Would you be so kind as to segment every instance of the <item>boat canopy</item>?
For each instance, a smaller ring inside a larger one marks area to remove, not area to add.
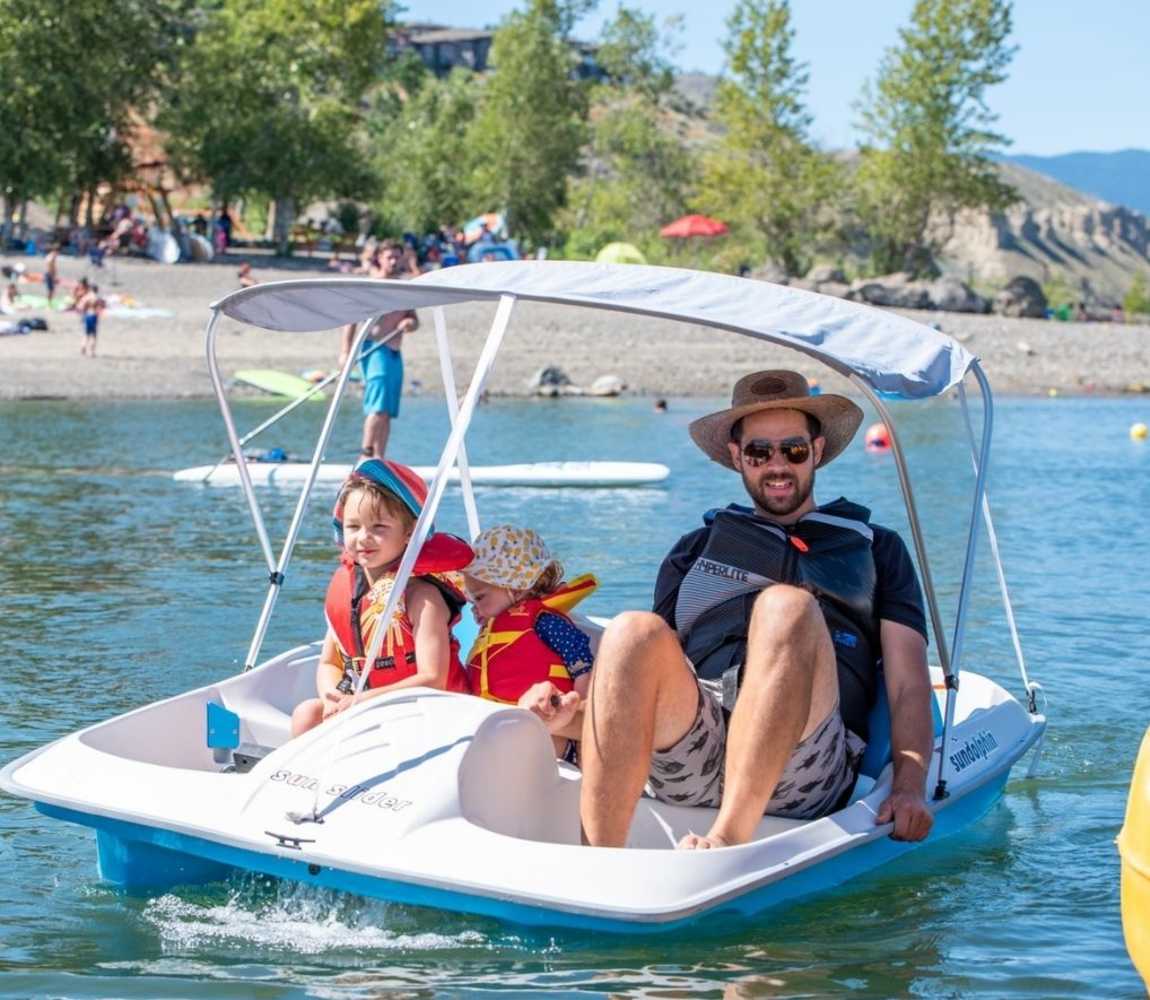
[[[309,279],[254,286],[234,292],[212,306],[235,320],[271,330],[305,332],[331,329],[394,310],[432,307],[511,296],[522,301],[550,302],[664,318],[736,332],[790,347],[821,361],[844,375],[856,374],[886,398],[917,399],[940,395],[960,383],[976,359],[957,342],[929,326],[887,311],[794,288],[721,274],[641,265],[616,266],[582,262],[512,261],[459,266],[428,273],[412,281],[336,278]]]

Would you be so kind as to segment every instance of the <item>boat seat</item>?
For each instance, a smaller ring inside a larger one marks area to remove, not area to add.
[[[868,717],[869,740],[858,772],[876,781],[883,770],[892,759],[890,711],[884,677],[880,673],[878,683],[878,697]],[[943,719],[937,698],[931,691],[931,703],[935,738],[942,734]]]

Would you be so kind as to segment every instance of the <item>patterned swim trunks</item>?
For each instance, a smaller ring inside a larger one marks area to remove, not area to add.
[[[828,814],[854,782],[865,746],[864,741],[846,727],[836,705],[824,721],[805,739],[799,743],[786,766],[765,811],[769,815],[798,819],[812,819]],[[700,683],[698,711],[692,727],[680,741],[671,747],[654,753],[648,783],[656,798],[672,804],[717,807],[723,795],[723,772],[727,727],[718,695]]]

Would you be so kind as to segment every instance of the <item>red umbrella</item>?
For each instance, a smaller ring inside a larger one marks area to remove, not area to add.
[[[684,216],[665,226],[660,231],[660,235],[669,238],[714,237],[727,234],[729,230],[726,224],[718,220],[698,214]]]

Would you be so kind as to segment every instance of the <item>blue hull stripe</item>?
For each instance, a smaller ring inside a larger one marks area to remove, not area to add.
[[[233,868],[255,872],[398,903],[486,916],[521,925],[638,934],[673,932],[701,921],[724,924],[722,917],[746,918],[784,902],[833,887],[888,862],[918,846],[881,837],[822,861],[773,883],[716,904],[689,917],[659,922],[601,917],[381,878],[222,844],[207,839],[36,802],[43,814],[96,829],[100,876],[128,888],[157,890],[175,885],[204,883],[225,878]],[[984,786],[947,805],[938,814],[928,845],[955,833],[981,817],[999,797],[1009,772],[1005,771]]]

